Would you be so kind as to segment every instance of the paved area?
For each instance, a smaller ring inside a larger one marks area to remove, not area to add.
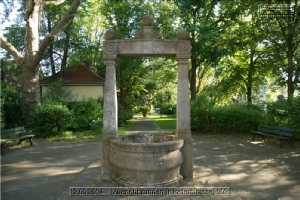
[[[159,127],[149,119],[147,118],[137,118],[136,120],[137,124],[136,122],[131,128],[131,131],[154,131],[159,130]]]
[[[194,179],[193,183],[185,184],[185,186],[207,187],[231,187],[231,196],[149,196],[135,196],[131,197],[123,196],[70,196],[70,187],[108,187],[113,186],[110,182],[101,182],[100,143],[88,143],[38,142],[33,146],[23,146],[19,149],[13,149],[8,151],[1,159],[1,199],[20,199],[24,200],[57,199],[135,199],[247,199],[300,199],[300,151],[298,147],[293,149],[288,147],[280,148],[275,144],[252,142],[245,137],[216,135],[196,135],[194,138]],[[150,121],[142,119],[141,122],[146,122],[143,127],[148,126],[157,129]],[[142,131],[141,129],[132,127],[134,131]]]

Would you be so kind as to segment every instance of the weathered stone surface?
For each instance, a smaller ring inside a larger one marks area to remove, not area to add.
[[[113,181],[121,185],[128,186],[166,186],[177,185],[182,182],[182,177],[180,174],[180,166],[182,162],[182,154],[180,151],[183,145],[183,141],[171,136],[166,136],[165,134],[153,133],[148,134],[147,132],[143,133],[134,134],[123,136],[118,139],[111,140],[110,149],[111,155],[110,155],[112,170],[111,176]]]
[[[180,40],[189,40],[190,39],[189,34],[187,31],[183,30],[182,30],[178,32],[177,35],[177,39]]]
[[[138,169],[133,168],[129,171],[124,169],[115,162],[127,155],[119,156],[123,153],[126,152],[134,159],[137,159],[136,164],[140,163],[141,158],[137,158],[141,153],[149,151],[146,149],[150,148],[153,155],[158,154],[163,158],[165,145],[159,144],[155,149],[159,151],[153,151],[153,143],[138,143],[138,145],[124,143],[121,149],[116,148],[116,144],[109,138],[114,138],[117,133],[117,101],[115,77],[115,63],[117,56],[124,56],[128,57],[133,56],[176,56],[178,63],[178,78],[177,101],[177,122],[176,135],[177,139],[183,139],[184,143],[180,150],[183,154],[183,163],[181,166],[181,172],[184,179],[191,180],[193,177],[193,166],[192,143],[190,127],[190,106],[189,91],[188,68],[188,61],[191,55],[191,45],[188,32],[184,31],[178,32],[176,40],[160,39],[160,32],[152,29],[154,21],[150,16],[145,16],[142,21],[143,27],[143,31],[136,31],[134,39],[117,40],[113,31],[108,31],[105,36],[106,40],[103,44],[103,55],[107,67],[107,71],[104,95],[104,120],[103,137],[104,141],[103,149],[105,153],[102,161],[105,174],[113,173],[113,179],[121,183],[123,181],[130,186],[131,182],[125,180],[136,173],[141,174],[143,170],[138,171]],[[142,184],[168,184],[164,181],[154,178],[157,174],[148,171],[150,175],[146,179],[152,181],[146,183],[145,176],[138,175]],[[177,171],[173,169],[169,171],[164,171],[166,177],[178,177]],[[150,161],[159,164],[155,157],[143,156]],[[111,170],[111,161],[114,162],[114,166]],[[144,165],[137,165],[143,169]],[[174,179],[176,183],[181,179]],[[123,150],[129,148],[128,151]],[[168,179],[170,183],[173,182]]]
[[[142,18],[142,22],[141,22],[143,26],[153,26],[154,24],[154,20],[151,16],[147,15],[148,16],[145,16]]]
[[[113,40],[117,38],[116,35],[115,31],[111,30],[107,30],[109,31],[106,31],[105,36],[104,35],[105,40]]]

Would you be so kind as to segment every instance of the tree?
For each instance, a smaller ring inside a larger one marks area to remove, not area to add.
[[[118,37],[123,39],[132,38],[135,30],[141,30],[141,18],[148,15],[155,17],[154,29],[159,29],[162,38],[167,38],[176,37],[176,31],[171,28],[177,18],[175,5],[170,1],[161,1],[157,2],[147,1],[117,1],[104,1],[100,8],[104,18],[103,22],[106,29],[111,29],[115,31]],[[120,104],[124,109],[129,110],[136,106],[144,105],[145,104],[149,105],[153,99],[153,91],[157,89],[156,84],[148,77],[152,75],[152,67],[147,64],[148,58],[119,58],[116,66],[117,86],[119,90],[118,95],[118,100]],[[173,26],[177,30],[181,27]],[[170,73],[165,73],[166,75],[170,75]]]
[[[62,1],[56,0],[34,0],[36,1],[29,0],[24,1],[25,5],[26,11],[24,18],[25,22],[26,22],[25,51],[23,55],[9,42],[6,39],[1,33],[0,37],[1,47],[3,48],[14,57],[17,65],[21,68],[22,74],[22,106],[23,118],[28,119],[29,115],[29,111],[38,106],[40,102],[39,77],[39,63],[43,58],[47,49],[52,42],[61,34],[64,29],[68,24],[68,22],[74,18],[75,14],[81,3],[81,0],[74,0],[65,14],[60,21],[52,31],[39,43],[39,29],[40,13],[43,6],[49,4],[57,4]]]
[[[225,29],[227,30],[220,35],[220,43],[226,52],[222,54],[221,60],[215,68],[215,72],[214,79],[210,85],[206,87],[204,92],[208,95],[213,103],[218,103],[216,102],[227,100],[236,96],[243,96],[246,94],[248,103],[252,103],[253,91],[257,91],[261,85],[265,85],[267,83],[267,79],[270,75],[274,66],[270,59],[271,55],[268,43],[265,42],[266,35],[261,26],[261,22],[257,15],[257,6],[246,4],[243,8],[239,10],[240,15],[235,17],[235,21],[231,22],[230,26]]]
[[[210,1],[200,0],[176,0],[175,2],[180,11],[180,15],[183,26],[183,28],[190,32],[192,47],[190,77],[190,83],[191,99],[193,102],[196,98],[196,94],[200,91],[203,86],[203,81],[208,71],[209,66],[216,65],[222,56],[227,54],[227,48],[220,48],[222,45],[221,36],[226,30],[226,28],[230,26],[239,15],[241,10],[240,2],[232,1],[226,1],[214,0]]]
[[[292,99],[294,94],[295,89],[299,81],[300,71],[299,62],[296,60],[299,59],[299,51],[300,37],[299,33],[300,29],[300,5],[298,0],[285,0],[283,1],[273,1],[273,3],[278,6],[286,6],[290,8],[285,10],[284,15],[279,14],[274,11],[269,11],[272,17],[261,17],[261,21],[264,23],[263,26],[265,31],[268,35],[267,41],[273,44],[273,51],[276,52],[275,57],[281,57],[282,54],[285,54],[286,60],[282,62],[280,68],[284,72],[280,74],[282,80],[285,80],[285,84],[287,85],[287,89],[288,99]]]

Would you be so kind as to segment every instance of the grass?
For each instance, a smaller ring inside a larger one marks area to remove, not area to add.
[[[154,113],[151,114],[147,115],[147,119],[148,118],[152,120],[158,125],[160,129],[176,129],[176,116],[174,115],[162,115]],[[142,114],[137,114],[133,116],[135,117],[133,118],[143,118]]]
[[[92,130],[85,130],[83,131],[75,131],[77,132],[69,131],[63,132],[62,135],[50,137],[51,138],[42,139],[44,138],[38,138],[39,141],[56,142],[97,142],[101,141],[101,138],[102,134],[100,131]]]
[[[164,115],[160,116],[160,115],[151,119],[161,128],[159,129],[176,129],[176,116],[174,115]]]
[[[118,128],[118,133],[121,135],[125,135],[127,131],[129,131],[134,124],[134,119],[130,119],[132,120],[127,121],[127,123],[121,127]]]
[[[73,142],[77,143],[82,142],[100,142],[101,140],[102,133],[101,131],[91,130],[84,130],[82,131],[75,131],[77,132],[69,131],[63,132],[62,134],[58,136],[54,136],[49,138],[36,138],[34,139],[40,141],[55,142]],[[134,120],[129,120],[124,126],[120,127],[119,126],[118,133],[121,135],[125,135],[127,130],[128,132],[134,123]]]

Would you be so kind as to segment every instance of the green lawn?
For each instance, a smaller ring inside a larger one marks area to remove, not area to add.
[[[160,116],[160,115],[152,118],[152,119],[160,128],[161,129],[176,129],[176,116],[174,115],[164,115]]]
[[[101,137],[102,133],[100,131],[92,130],[86,130],[84,131],[77,131],[75,132],[71,131],[67,131],[62,134],[62,135],[50,137],[51,138],[44,139],[38,138],[38,140],[43,141],[43,140],[51,142],[51,141],[62,142],[97,142],[101,141]]]

